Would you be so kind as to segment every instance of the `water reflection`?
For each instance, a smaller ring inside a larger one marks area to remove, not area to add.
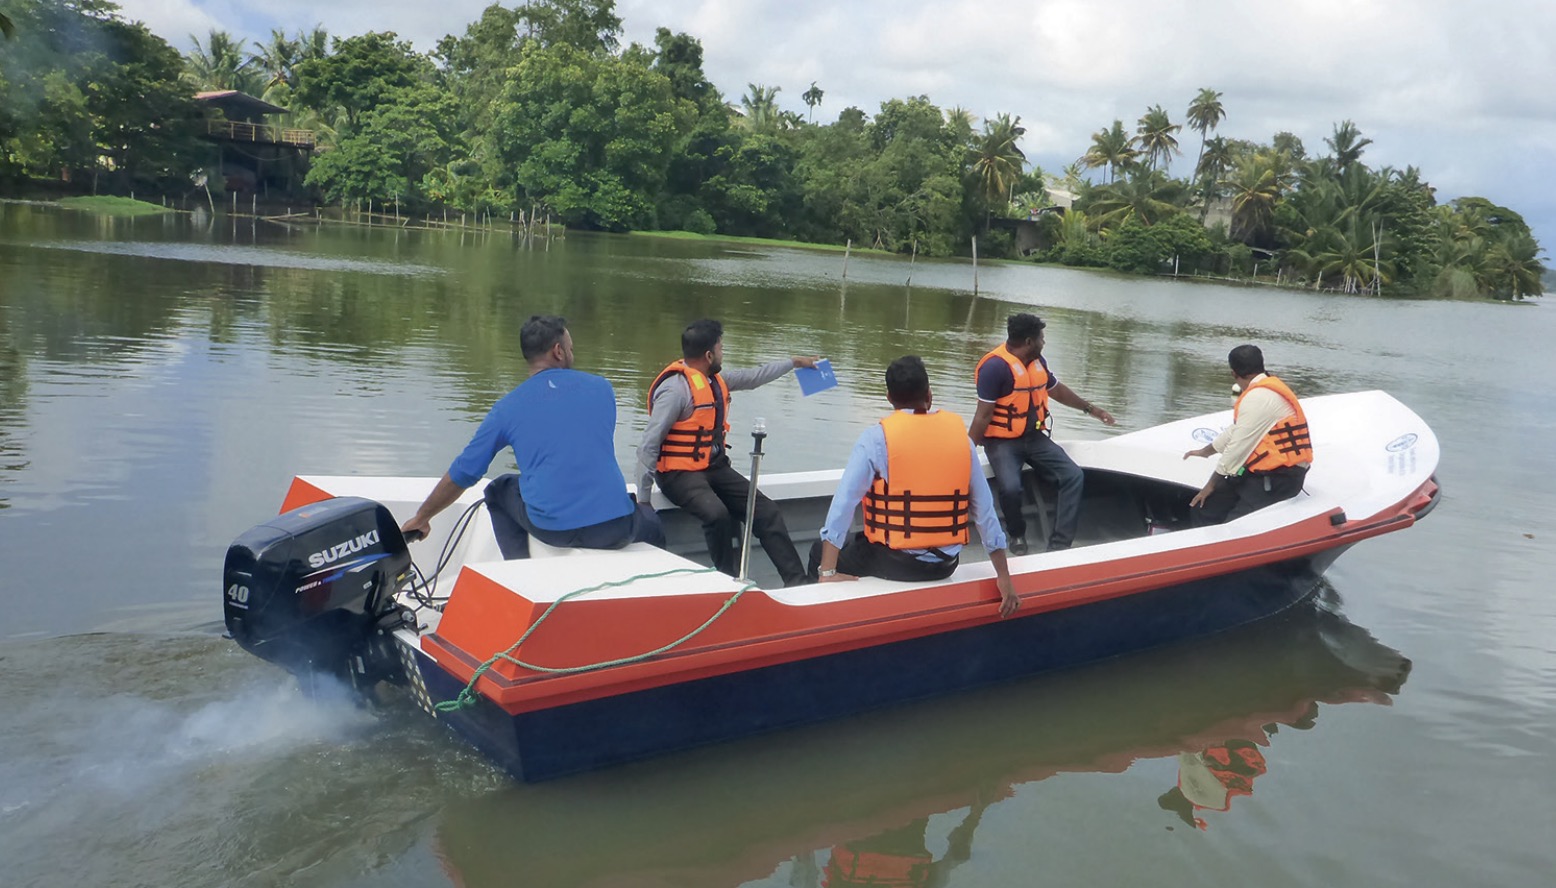
[[[638,885],[725,886],[771,877],[765,884],[935,886],[976,852],[974,833],[1007,799],[1059,774],[1121,773],[1140,763],[1188,755],[1228,794],[1252,786],[1246,770],[1268,770],[1273,761],[1259,749],[1285,728],[1313,729],[1326,705],[1354,702],[1389,703],[1409,672],[1411,662],[1338,614],[1334,593],[1326,587],[1322,599],[1262,626],[1192,646],[1133,657],[1102,666],[808,729],[718,747],[553,783],[513,788],[447,809],[437,826],[437,846],[451,878],[467,887],[502,884],[521,866],[537,884],[556,886]],[[1163,806],[1191,822],[1206,809],[1224,806],[1198,773]],[[1236,761],[1222,771],[1245,781],[1219,783],[1213,764],[1223,750]],[[1147,788],[1138,805],[1156,808],[1158,790]]]

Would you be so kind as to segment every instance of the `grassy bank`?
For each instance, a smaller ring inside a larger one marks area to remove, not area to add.
[[[56,203],[61,207],[112,216],[138,216],[173,212],[159,205],[124,197],[108,196],[84,196],[59,199]]]
[[[735,243],[753,245],[782,247],[840,253],[847,249],[846,245],[823,244],[768,238],[719,235],[707,235],[684,231],[634,231],[629,234],[635,237],[649,237],[697,241]],[[887,251],[855,247],[851,251],[856,254],[898,255]]]

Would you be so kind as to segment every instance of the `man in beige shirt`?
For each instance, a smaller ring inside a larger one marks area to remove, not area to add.
[[[1190,502],[1196,526],[1227,522],[1300,493],[1314,454],[1306,418],[1297,397],[1285,383],[1265,371],[1262,353],[1255,345],[1241,345],[1231,351],[1228,358],[1236,389],[1241,392],[1234,408],[1234,422],[1206,447],[1186,452],[1183,458],[1220,456],[1212,476]]]

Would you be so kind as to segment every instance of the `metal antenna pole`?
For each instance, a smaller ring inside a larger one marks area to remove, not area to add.
[[[758,481],[760,462],[763,455],[762,448],[766,434],[765,419],[757,417],[753,425],[752,436],[754,440],[754,448],[752,454],[752,464],[749,481],[749,492],[744,525],[738,580],[743,583],[750,582],[748,571],[752,540],[754,516],[758,493]]]

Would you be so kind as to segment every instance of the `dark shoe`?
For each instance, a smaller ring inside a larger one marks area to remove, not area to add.
[[[1029,548],[1026,540],[1022,537],[1014,537],[1009,540],[1008,547],[1008,554],[1012,556],[1023,556],[1028,554]]]
[[[1071,548],[1071,544],[1067,543],[1050,542],[1047,546],[1045,551],[1049,552],[1064,551]]]

